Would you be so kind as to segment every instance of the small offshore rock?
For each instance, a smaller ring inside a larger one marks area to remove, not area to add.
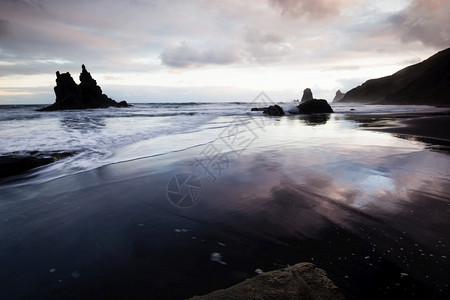
[[[263,111],[267,108],[262,107],[262,108],[255,107],[250,109],[252,110],[250,111]]]
[[[284,116],[285,114],[285,113],[282,108],[278,105],[272,105],[263,110],[263,113],[272,116]]]
[[[333,110],[326,100],[322,99],[312,99],[301,103],[297,106],[300,114],[322,113],[331,113],[335,112]]]

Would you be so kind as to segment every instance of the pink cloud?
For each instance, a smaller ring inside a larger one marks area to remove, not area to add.
[[[442,49],[450,46],[450,28],[449,24],[450,8],[450,2],[447,0],[413,0],[409,7],[408,7],[403,11],[393,16],[391,20],[394,26],[393,30],[398,31],[402,41],[407,42],[420,41],[425,45],[435,47],[435,48]]]

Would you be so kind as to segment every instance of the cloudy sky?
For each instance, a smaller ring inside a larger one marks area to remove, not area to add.
[[[70,72],[77,83],[83,62],[106,94],[113,98],[130,102],[193,101],[251,101],[260,91],[264,91],[275,101],[285,101],[300,98],[304,88],[311,88],[316,98],[332,99],[338,88],[345,92],[368,79],[389,75],[406,66],[423,60],[440,50],[450,47],[450,0],[257,0],[253,1],[231,0],[121,0],[78,0],[0,0],[0,104],[21,103],[52,103],[54,99],[55,71]]]

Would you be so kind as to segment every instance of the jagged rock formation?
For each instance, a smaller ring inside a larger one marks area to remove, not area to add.
[[[243,282],[226,289],[218,290],[204,296],[196,296],[190,299],[196,300],[207,299],[215,299],[219,300],[232,299],[334,299],[338,300],[345,299],[339,290],[334,284],[326,275],[325,271],[317,267],[311,263],[300,263],[293,266],[282,269],[260,274]]]
[[[345,93],[342,93],[339,89],[336,93],[335,97],[333,98],[332,102],[336,102],[342,99],[345,95]]]
[[[306,101],[311,100],[313,99],[313,95],[311,90],[310,88],[306,88],[303,92],[303,96],[302,97],[301,102],[305,102]]]
[[[40,109],[40,111],[49,111],[73,109],[105,108],[113,106],[114,107],[126,107],[130,106],[125,100],[118,103],[114,100],[103,94],[101,88],[86,69],[84,65],[82,65],[82,71],[79,77],[80,81],[79,85],[76,84],[69,72],[65,73],[56,72],[56,85],[54,89],[56,97],[55,103],[49,106]]]
[[[417,64],[405,68],[397,72],[392,75],[376,79],[372,79],[349,91],[345,95],[339,102],[354,102],[370,104],[405,104],[450,105],[450,47]]]

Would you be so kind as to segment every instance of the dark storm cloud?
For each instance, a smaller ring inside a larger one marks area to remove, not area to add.
[[[397,31],[403,41],[406,42],[420,41],[425,45],[441,49],[450,47],[450,1],[446,0],[413,0],[409,7],[408,7],[403,11],[392,16],[390,20],[393,26],[393,30]]]

